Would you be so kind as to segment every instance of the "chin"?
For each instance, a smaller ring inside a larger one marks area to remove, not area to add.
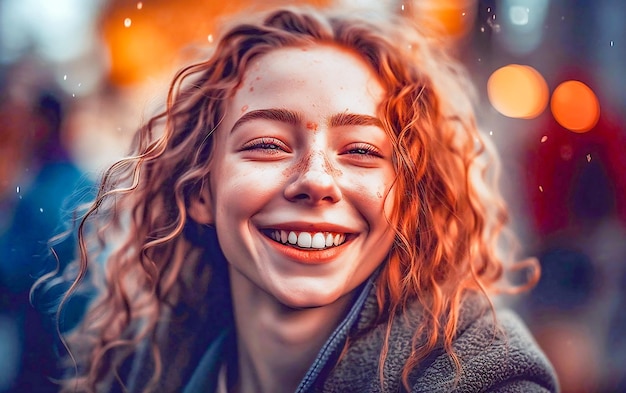
[[[308,290],[300,288],[296,291],[291,291],[288,293],[275,294],[274,297],[281,303],[288,308],[297,309],[317,308],[327,306],[334,303],[344,296],[340,291],[328,291],[328,289],[324,291],[312,290],[306,291]]]

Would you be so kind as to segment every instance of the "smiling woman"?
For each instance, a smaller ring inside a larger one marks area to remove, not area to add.
[[[545,392],[557,390],[552,368],[515,315],[492,307],[488,296],[511,288],[500,284],[506,265],[495,251],[507,215],[496,188],[482,176],[493,162],[476,127],[464,72],[421,31],[402,18],[372,21],[335,12],[288,8],[240,19],[224,33],[210,59],[181,70],[172,85],[165,110],[141,127],[136,136],[135,155],[117,163],[103,177],[99,195],[79,227],[79,274],[64,301],[83,285],[94,285],[101,289],[80,326],[66,338],[73,362],[63,384],[65,391],[308,392],[382,391]],[[99,259],[105,259],[103,276],[97,274]]]

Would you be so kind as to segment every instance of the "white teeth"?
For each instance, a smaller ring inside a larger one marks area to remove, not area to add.
[[[302,232],[298,235],[297,244],[298,246],[304,248],[311,248],[312,237],[310,233],[306,232]]]
[[[326,244],[324,234],[319,232],[317,234],[316,232],[312,238],[311,245],[312,248],[321,249],[325,248]]]
[[[323,249],[334,246],[339,246],[345,242],[345,234],[332,233],[328,232],[300,232],[280,230],[274,230],[269,233],[269,235],[272,239],[283,244],[297,245],[298,247],[305,248]]]

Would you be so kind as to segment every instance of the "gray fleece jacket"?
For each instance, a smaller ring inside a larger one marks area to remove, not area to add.
[[[411,392],[517,392],[521,393],[558,392],[558,384],[553,369],[523,324],[515,314],[509,311],[498,311],[495,318],[488,305],[479,295],[466,297],[461,310],[458,333],[452,345],[461,362],[462,370],[458,376],[450,358],[442,348],[437,348],[412,371],[409,379]],[[406,315],[399,315],[393,324],[388,355],[384,365],[384,377],[382,385],[379,378],[379,361],[386,325],[375,321],[377,306],[374,284],[371,280],[365,284],[347,316],[329,338],[298,387],[297,392],[405,392],[401,379],[402,368],[410,354],[410,345],[413,335],[423,318],[423,313],[417,304],[407,310]],[[224,359],[232,355],[234,344],[232,329],[225,328],[211,343],[193,372],[183,392],[188,393],[215,392],[218,371]],[[339,355],[348,336],[351,344],[337,363]]]

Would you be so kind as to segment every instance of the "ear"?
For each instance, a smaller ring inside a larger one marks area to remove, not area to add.
[[[214,223],[214,219],[212,199],[208,181],[204,181],[201,187],[189,198],[188,214],[190,218],[199,224],[205,225]]]

